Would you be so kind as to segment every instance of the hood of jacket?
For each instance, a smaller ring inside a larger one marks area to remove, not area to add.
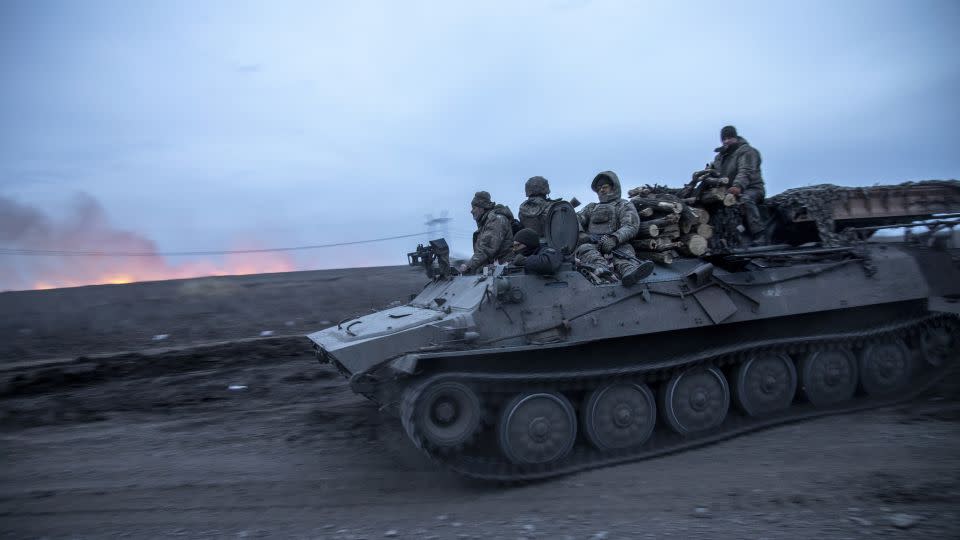
[[[591,183],[591,189],[596,192],[601,182],[606,179],[610,180],[614,188],[607,195],[598,195],[600,203],[606,203],[621,199],[621,186],[620,181],[616,173],[611,171],[605,171],[598,174]]]

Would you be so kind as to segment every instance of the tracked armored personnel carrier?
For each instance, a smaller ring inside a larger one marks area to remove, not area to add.
[[[960,182],[938,183],[938,195],[920,194],[931,186],[887,186],[887,198],[869,206],[850,198],[819,201],[815,190],[770,201],[774,210],[782,210],[783,237],[808,237],[819,227],[831,240],[770,245],[674,261],[632,287],[595,283],[569,261],[553,276],[529,275],[508,266],[488,267],[482,275],[454,276],[437,266],[424,289],[407,304],[346,321],[310,335],[321,361],[330,363],[347,377],[353,390],[397,412],[411,441],[436,461],[469,477],[508,481],[539,478],[658,455],[790,421],[884,405],[912,397],[935,382],[957,360],[960,302],[960,253],[944,235],[952,232],[960,205]],[[560,201],[549,210],[545,241],[555,249],[573,252],[579,233],[573,207]],[[875,230],[927,219],[927,233],[894,242],[865,241]]]

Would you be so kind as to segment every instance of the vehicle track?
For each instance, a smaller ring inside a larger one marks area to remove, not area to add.
[[[902,403],[913,399],[936,384],[954,366],[944,365],[915,377],[909,391],[888,397],[861,397],[829,408],[817,408],[809,403],[795,403],[783,412],[760,418],[750,417],[731,407],[723,424],[716,428],[691,436],[684,436],[670,431],[659,423],[652,437],[640,448],[604,452],[593,448],[579,436],[575,447],[566,457],[546,465],[518,465],[511,463],[495,452],[472,452],[469,445],[454,449],[433,447],[423,436],[414,418],[415,404],[421,392],[431,384],[442,381],[457,381],[475,387],[485,405],[480,438],[495,438],[496,414],[509,399],[523,391],[559,392],[567,394],[584,392],[611,380],[624,379],[653,386],[668,379],[676,373],[697,366],[713,365],[727,369],[740,363],[753,353],[779,352],[796,356],[818,348],[862,346],[867,343],[890,338],[915,339],[922,331],[936,327],[945,327],[954,335],[960,334],[960,318],[952,314],[932,314],[865,331],[803,337],[789,341],[769,340],[705,351],[701,353],[628,368],[516,374],[471,372],[447,373],[428,378],[405,393],[401,411],[404,429],[416,445],[434,460],[463,475],[483,480],[512,482],[538,480],[608,466],[647,459],[692,449],[771,427],[833,415],[855,412]]]

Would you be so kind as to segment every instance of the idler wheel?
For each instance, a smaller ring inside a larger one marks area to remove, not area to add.
[[[894,393],[903,388],[909,383],[912,369],[912,354],[902,339],[895,339],[890,341],[875,342],[867,344],[860,352],[859,364],[861,385],[866,393],[870,395],[884,395]]]
[[[948,328],[940,326],[927,329],[920,336],[920,348],[924,359],[932,366],[937,367],[942,365],[958,352],[956,350],[957,343],[955,338]]]
[[[750,416],[762,416],[790,407],[795,395],[797,386],[797,373],[792,359],[784,353],[760,353],[752,356],[737,368],[735,383],[735,397],[740,408]]]
[[[711,429],[722,424],[728,412],[730,400],[729,388],[725,377],[718,368],[711,366],[705,368],[701,367],[689,369],[673,376],[662,389],[662,407],[664,418],[676,433],[685,434]]]
[[[414,441],[418,442],[411,429],[420,435],[424,441],[436,448],[455,448],[467,443],[476,432],[480,424],[482,412],[479,399],[474,391],[468,386],[462,383],[450,381],[444,381],[431,384],[420,390],[413,398],[404,400],[404,408],[413,407],[412,411],[408,410],[402,411],[405,418],[410,418],[413,424],[407,426],[408,433]]]
[[[808,400],[817,407],[826,406],[845,401],[852,398],[857,386],[858,376],[858,366],[855,356],[848,348],[837,348],[816,350],[807,355],[800,363],[800,378],[803,391]]]
[[[638,446],[646,442],[652,433],[656,422],[656,402],[653,394],[647,385],[624,382],[616,382],[599,387],[590,394],[581,412],[583,428],[588,439],[597,449],[610,450]]]
[[[502,452],[512,462],[519,465],[533,465],[549,463],[563,458],[572,448],[576,439],[577,425],[576,414],[568,399],[559,393],[549,392],[521,393],[508,404],[501,415],[499,427],[499,444]]]

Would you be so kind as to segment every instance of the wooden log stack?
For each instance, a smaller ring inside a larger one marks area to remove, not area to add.
[[[630,200],[635,206],[641,218],[639,231],[632,243],[638,258],[652,260],[661,264],[670,264],[679,256],[696,257],[704,255],[708,249],[708,239],[713,236],[713,230],[709,224],[710,214],[704,209],[692,206],[685,200],[670,192],[653,189],[648,186],[629,190]]]

